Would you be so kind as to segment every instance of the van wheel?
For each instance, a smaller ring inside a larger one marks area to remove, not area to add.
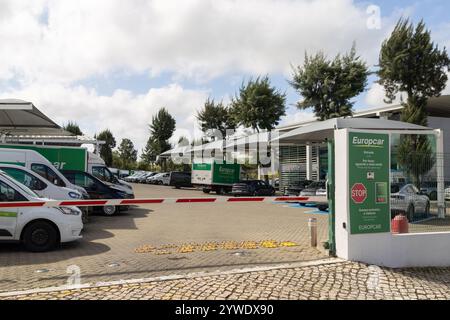
[[[112,216],[116,213],[117,209],[116,211],[116,206],[105,206],[104,205],[103,210],[104,215],[108,216]]]
[[[414,217],[415,209],[413,204],[411,204],[408,206],[407,213],[407,217],[409,222],[411,222],[412,221]]]
[[[430,213],[430,204],[428,201],[425,208],[425,213],[424,211],[425,216],[428,216]]]
[[[437,200],[437,193],[436,191],[432,191],[429,195],[430,200],[435,201],[433,200]]]
[[[205,188],[202,189],[203,193],[208,194],[210,193],[210,190]]]
[[[82,222],[83,224],[87,224],[89,222],[89,218],[90,212],[89,214],[90,209],[86,207],[83,208],[85,209],[81,209],[82,213]]]
[[[24,231],[23,236],[23,242],[26,250],[33,252],[43,252],[48,251],[54,248],[58,241],[58,232],[53,225],[47,222],[43,221],[39,221],[28,225]]]

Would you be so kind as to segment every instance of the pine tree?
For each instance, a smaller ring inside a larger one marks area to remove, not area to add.
[[[96,134],[96,139],[101,141],[105,141],[105,144],[100,145],[100,154],[101,158],[105,161],[106,166],[111,166],[113,162],[113,160],[112,149],[116,147],[116,141],[112,133],[109,129],[106,129],[102,131],[97,135]]]
[[[231,116],[228,108],[221,103],[215,103],[214,99],[210,99],[208,98],[205,102],[202,110],[198,111],[197,116],[200,126],[201,130],[206,134],[211,130],[217,130],[221,132],[222,138],[226,138],[227,130],[235,130],[235,125]]]
[[[142,161],[150,164],[156,161],[158,155],[170,149],[172,147],[168,141],[172,136],[175,129],[176,123],[175,119],[171,116],[165,108],[161,108],[156,115],[152,117],[152,121],[149,127],[150,131],[150,135],[141,156]]]
[[[268,76],[258,77],[254,80],[250,79],[246,84],[242,84],[237,95],[232,100],[230,113],[233,118],[233,123],[254,129],[259,132],[261,129],[272,130],[279,122],[281,117],[285,115],[285,110],[286,94],[281,92],[271,85]]]
[[[427,126],[427,117],[426,106],[429,98],[439,96],[445,87],[448,79],[447,74],[450,67],[450,60],[444,47],[441,51],[432,41],[430,31],[427,30],[423,21],[419,22],[416,27],[406,19],[400,19],[389,38],[383,42],[380,54],[378,75],[380,84],[384,86],[386,92],[387,102],[392,102],[399,93],[406,94],[406,102],[402,101],[403,108],[400,121]],[[418,188],[421,183],[421,177],[433,167],[435,160],[430,143],[427,137],[423,135],[402,135],[398,149],[398,160],[403,169],[410,175]]]
[[[82,136],[83,134],[81,130],[76,122],[69,121],[67,124],[68,125],[63,126],[63,128],[64,130],[69,132],[73,134],[74,135],[78,136]]]
[[[367,66],[356,54],[355,46],[353,46],[350,52],[343,56],[338,55],[332,60],[328,60],[322,52],[312,56],[305,55],[304,65],[293,68],[293,78],[289,83],[304,99],[296,105],[300,109],[313,108],[316,117],[320,120],[352,115],[353,102],[350,100],[362,92],[363,92],[367,84],[367,78],[369,74]]]
[[[119,157],[120,157],[122,163],[122,167],[125,169],[133,169],[135,166],[137,159],[137,151],[138,150],[134,149],[134,145],[130,139],[124,138],[121,142],[118,148]]]

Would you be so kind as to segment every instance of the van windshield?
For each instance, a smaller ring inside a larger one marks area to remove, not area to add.
[[[97,178],[101,180],[107,182],[114,183],[118,180],[117,179],[111,172],[107,167],[99,166],[97,166],[92,168],[92,175]]]
[[[1,176],[3,178],[6,180],[8,180],[9,183],[14,185],[15,186],[23,192],[28,195],[32,197],[39,198],[39,195],[38,195],[33,191],[29,188],[21,183],[11,178],[6,174],[2,173]]]

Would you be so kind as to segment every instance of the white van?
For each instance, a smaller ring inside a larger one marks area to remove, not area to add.
[[[75,185],[71,183],[42,155],[33,150],[23,149],[18,149],[0,148],[0,163],[9,164],[13,164],[23,166],[38,174],[55,185],[61,187],[65,187],[79,191],[85,199],[90,197],[84,188]]]
[[[127,182],[123,180],[116,177],[110,170],[106,165],[103,159],[98,155],[92,152],[88,152],[88,159],[87,172],[91,174],[95,177],[105,182],[112,183],[120,186],[125,189],[128,189],[132,191],[132,186]],[[123,190],[126,191],[128,190]]]
[[[77,190],[65,187],[61,187],[55,184],[51,181],[49,181],[33,171],[25,167],[19,165],[5,164],[0,164],[0,170],[4,171],[8,175],[17,181],[23,184],[32,190],[41,197],[51,199],[60,200],[81,199],[83,195]]]
[[[41,252],[50,250],[60,243],[75,241],[83,237],[80,234],[83,228],[82,218],[81,220],[82,213],[77,207],[66,207],[52,208],[41,206],[43,207],[14,207],[0,208],[0,241],[18,241],[22,242],[27,250],[35,252]],[[14,201],[45,201],[49,199],[41,198],[29,188],[13,179],[0,170],[0,203]]]

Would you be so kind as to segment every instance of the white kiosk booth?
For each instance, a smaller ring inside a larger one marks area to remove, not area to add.
[[[450,266],[450,232],[439,232],[391,234],[391,176],[391,143],[393,135],[434,135],[436,143],[436,176],[438,194],[437,205],[438,218],[445,218],[445,212],[443,158],[443,136],[441,130],[435,130],[425,127],[397,121],[363,118],[337,118],[320,122],[293,130],[279,137],[280,142],[287,143],[307,144],[328,142],[328,170],[329,232],[329,244],[330,252],[341,258],[349,260],[391,267],[430,266]]]

